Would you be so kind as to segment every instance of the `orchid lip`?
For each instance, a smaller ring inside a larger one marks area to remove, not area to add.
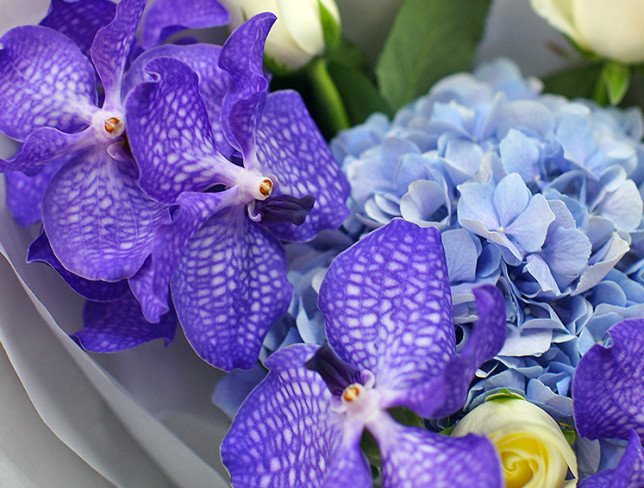
[[[319,348],[315,354],[305,363],[306,368],[319,374],[333,395],[338,396],[342,395],[348,386],[363,383],[363,374],[355,367],[343,361],[337,357],[327,343]]]

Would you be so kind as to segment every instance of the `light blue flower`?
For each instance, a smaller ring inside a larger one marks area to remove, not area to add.
[[[498,245],[505,260],[511,264],[518,264],[525,258],[526,254],[539,252],[545,241],[548,228],[555,219],[555,215],[551,210],[545,198],[540,194],[532,195],[519,174],[513,173],[503,178],[496,186],[488,183],[470,182],[458,186],[461,196],[458,205],[458,221],[464,227],[489,241]]]

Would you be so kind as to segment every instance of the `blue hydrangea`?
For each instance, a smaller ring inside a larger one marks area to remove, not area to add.
[[[350,205],[354,215],[345,226],[369,231],[399,216],[423,226],[435,225],[441,230],[448,263],[458,337],[467,338],[474,313],[471,290],[475,285],[494,283],[504,292],[508,317],[508,340],[497,357],[478,371],[479,380],[470,391],[470,406],[480,403],[487,394],[506,388],[519,392],[563,421],[572,419],[571,378],[582,354],[604,337],[608,327],[623,319],[643,314],[642,259],[644,255],[642,213],[642,196],[644,192],[644,122],[639,110],[604,109],[587,100],[573,100],[542,93],[539,80],[523,78],[515,65],[508,60],[499,60],[479,68],[474,74],[457,74],[438,82],[429,93],[399,111],[391,121],[377,113],[363,124],[340,134],[331,145],[352,186]]]

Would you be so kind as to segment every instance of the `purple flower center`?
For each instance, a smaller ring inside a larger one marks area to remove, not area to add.
[[[263,201],[257,201],[255,207],[255,212],[261,216],[261,222],[268,225],[285,222],[300,225],[304,222],[307,216],[312,209],[315,203],[315,198],[310,195],[306,195],[300,198],[289,195],[279,195],[270,197]]]
[[[351,395],[351,392],[356,393],[357,389],[354,385],[364,384],[363,376],[360,371],[353,366],[343,361],[337,357],[328,344],[325,344],[318,349],[314,356],[309,359],[305,364],[306,368],[318,373],[334,396],[339,396],[344,394]],[[347,389],[350,385],[353,388]]]

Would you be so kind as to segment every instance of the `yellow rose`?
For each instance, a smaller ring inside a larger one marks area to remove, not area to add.
[[[487,436],[497,449],[502,466],[507,488],[555,488],[576,486],[577,470],[576,457],[558,425],[545,411],[522,399],[504,399],[488,401],[473,410],[458,423],[452,433],[453,436],[462,436],[471,433]],[[565,480],[569,469],[575,479]]]
[[[640,0],[531,0],[532,7],[538,14],[546,19],[550,24],[570,37],[580,46],[604,57],[627,63],[638,63],[644,61],[644,1]]]
[[[340,23],[339,11],[334,0],[221,0],[229,11],[231,19],[231,28],[235,28],[249,18],[263,12],[273,12],[278,18],[268,35],[265,51],[269,58],[281,65],[291,69],[296,69],[305,65],[314,58],[324,53],[325,49],[323,28],[321,23],[320,4],[330,13],[338,24]]]

